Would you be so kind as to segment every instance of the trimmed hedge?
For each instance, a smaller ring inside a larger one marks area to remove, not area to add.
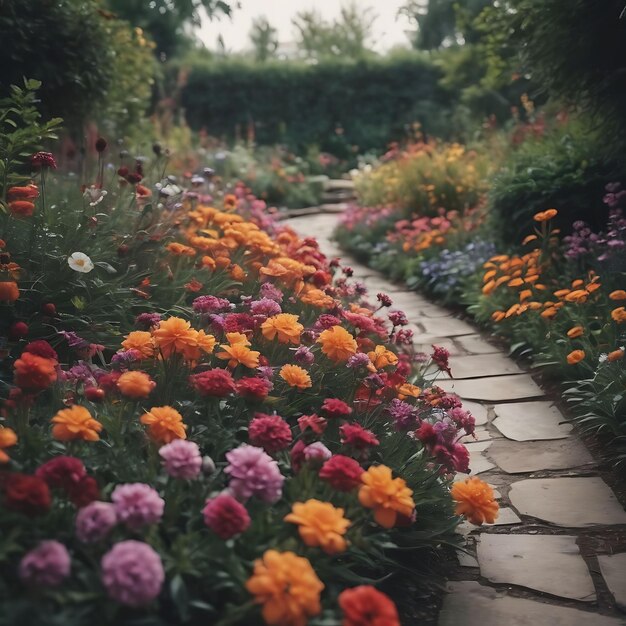
[[[195,62],[190,68],[182,99],[188,122],[194,130],[203,128],[213,135],[231,138],[254,122],[257,143],[263,144],[281,142],[295,148],[312,145],[341,156],[377,148],[391,140],[406,135],[408,125],[419,121],[426,133],[445,134],[445,116],[449,110],[447,93],[437,85],[442,73],[427,57],[419,53],[408,53],[384,58],[373,58],[356,62],[328,62],[314,65],[292,62],[275,62],[254,64],[240,60],[217,62]]]

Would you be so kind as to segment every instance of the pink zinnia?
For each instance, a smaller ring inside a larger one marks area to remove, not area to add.
[[[303,434],[307,429],[311,429],[315,434],[322,434],[327,426],[327,421],[322,417],[316,414],[312,414],[308,415],[303,415],[298,418],[298,425],[300,429]]]
[[[137,530],[144,526],[159,522],[164,512],[164,501],[155,490],[145,483],[131,483],[117,486],[111,496],[118,519],[132,530]]]
[[[353,412],[352,408],[342,400],[334,398],[326,398],[323,403],[321,409],[329,418],[345,418]]]
[[[96,501],[82,508],[77,514],[75,528],[78,539],[84,543],[93,543],[104,539],[117,524],[117,515],[114,507],[111,503]]]
[[[348,423],[340,426],[341,443],[345,445],[350,446],[358,450],[362,450],[371,447],[379,445],[379,441],[372,432],[355,423]]]
[[[19,576],[23,583],[35,586],[48,587],[57,587],[70,575],[71,563],[69,554],[64,545],[55,540],[42,541],[42,542],[23,557],[19,566]]]
[[[279,500],[282,494],[282,487],[284,480],[276,462],[260,448],[244,444],[227,453],[226,458],[229,463],[225,470],[230,476],[229,489],[237,499],[244,501],[254,495],[266,503],[273,503]]]
[[[222,539],[225,540],[242,533],[249,527],[251,521],[248,513],[245,507],[231,495],[224,493],[208,500],[203,510],[205,524]]]
[[[361,484],[361,477],[364,471],[357,461],[349,457],[342,455],[334,455],[324,463],[319,473],[320,478],[326,481],[335,489],[346,492],[351,491]]]
[[[244,377],[235,382],[237,391],[242,397],[257,400],[264,400],[272,389],[273,385],[267,378],[259,377]]]
[[[235,382],[231,374],[226,370],[219,368],[207,370],[191,376],[189,378],[191,384],[201,396],[224,397],[236,391]]]
[[[163,446],[159,450],[159,455],[168,475],[175,478],[186,479],[194,479],[200,474],[202,467],[202,459],[199,448],[197,444],[187,440],[177,439]]]
[[[261,413],[256,413],[249,425],[249,439],[251,444],[261,447],[270,453],[276,452],[289,446],[292,440],[292,434],[289,425],[278,415],[269,415]]]

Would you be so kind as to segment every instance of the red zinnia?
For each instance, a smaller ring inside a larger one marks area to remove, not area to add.
[[[58,456],[40,466],[36,471],[35,475],[45,481],[49,487],[62,489],[67,491],[73,486],[79,483],[86,476],[86,470],[84,465],[80,459],[68,456]]]
[[[324,463],[319,473],[320,478],[327,481],[334,489],[346,492],[350,491],[361,484],[361,477],[364,471],[357,461],[349,457],[342,455],[334,455]]]
[[[331,398],[324,399],[321,410],[324,411],[329,418],[344,418],[352,413],[352,408],[349,407],[347,403],[339,399]]]
[[[44,340],[36,340],[27,344],[24,349],[24,352],[28,352],[34,354],[43,358],[49,359],[58,360],[58,356],[56,352],[48,342]]]
[[[16,473],[8,476],[5,480],[4,488],[5,500],[5,505],[11,509],[29,515],[39,515],[45,513],[49,510],[51,503],[51,498],[48,486],[43,479],[34,476]]]
[[[235,383],[237,391],[242,397],[257,400],[264,400],[267,396],[272,387],[272,385],[267,379],[258,377],[245,377],[240,379]]]
[[[222,539],[225,540],[243,532],[250,526],[250,518],[246,508],[231,495],[224,493],[208,500],[203,510],[205,524]]]
[[[339,596],[338,600],[343,613],[342,626],[400,626],[399,616],[395,604],[387,595],[368,585],[364,585],[344,590]]]
[[[348,423],[340,426],[341,439],[341,443],[345,445],[351,446],[359,450],[365,449],[371,446],[375,446],[379,445],[379,441],[372,432],[355,423]]]
[[[100,499],[100,491],[96,479],[90,476],[84,476],[78,483],[72,484],[68,490],[68,496],[71,502],[78,508],[82,508],[95,501]]]
[[[47,152],[38,152],[31,157],[31,164],[35,167],[47,167],[52,169],[56,169],[57,165],[54,157],[51,153]]]
[[[190,381],[193,387],[203,396],[224,397],[236,391],[235,382],[230,372],[220,368],[215,368],[190,376]]]
[[[231,313],[225,318],[224,327],[225,332],[239,332],[244,333],[253,331],[255,327],[255,320],[252,315],[245,313]]]
[[[279,415],[269,415],[261,413],[256,413],[254,419],[250,422],[248,431],[251,444],[257,446],[264,448],[267,452],[272,453],[284,449],[289,446],[292,440],[292,434],[289,426]]]

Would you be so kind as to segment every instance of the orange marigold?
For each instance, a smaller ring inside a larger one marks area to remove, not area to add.
[[[300,336],[305,327],[298,322],[299,316],[286,313],[281,313],[268,318],[261,326],[263,336],[270,341],[276,339],[281,343],[298,345],[300,342]]]
[[[566,359],[568,364],[573,365],[578,363],[582,361],[585,357],[585,352],[582,350],[574,350],[568,354]]]
[[[246,589],[254,596],[256,604],[261,604],[263,619],[269,626],[306,626],[309,618],[319,614],[321,610],[320,595],[324,587],[308,560],[288,551],[282,553],[275,550],[267,550],[262,558],[255,561],[253,574],[246,583]]]
[[[183,423],[183,419],[181,414],[171,406],[163,406],[161,407],[153,407],[140,418],[141,423],[149,427],[149,434],[152,440],[159,444],[166,444],[176,439],[186,439],[186,430],[187,426]]]
[[[455,511],[456,515],[463,515],[472,523],[476,525],[480,525],[484,523],[493,523],[498,516],[499,506],[495,500],[493,490],[487,483],[476,477],[472,477],[463,481],[455,482],[451,489],[452,498],[457,502]]]
[[[310,376],[306,370],[299,366],[288,364],[282,367],[279,374],[282,379],[290,386],[303,390],[312,386],[312,382]]]
[[[342,626],[401,626],[396,606],[388,596],[369,585],[363,585],[343,590],[339,595],[338,601],[343,613]]]
[[[622,306],[612,310],[611,313],[611,317],[614,321],[618,323],[622,323],[626,322],[626,308]]]
[[[2,281],[0,284],[0,302],[12,302],[16,301],[19,297],[19,289],[17,283],[14,281]]]
[[[584,329],[582,326],[578,325],[573,327],[567,331],[567,337],[571,339],[579,337],[583,335],[584,333]]]
[[[321,547],[327,554],[335,554],[343,552],[348,548],[344,535],[351,524],[349,520],[345,518],[343,509],[334,507],[331,503],[314,499],[310,499],[303,503],[298,502],[293,504],[292,512],[283,519],[287,522],[297,524],[300,536],[306,545],[310,547]]]
[[[159,322],[159,327],[153,331],[153,335],[155,343],[160,350],[164,357],[168,357],[175,353],[179,353],[190,359],[197,353],[198,339],[198,332],[194,329],[192,329],[189,322],[177,317],[171,317]]]
[[[147,373],[139,371],[128,371],[121,374],[117,381],[116,385],[120,392],[125,396],[134,399],[146,398],[153,390],[156,386],[156,384]]]
[[[553,208],[545,211],[536,213],[533,217],[534,220],[538,222],[543,222],[548,221],[556,216],[559,212]]]
[[[616,301],[626,300],[626,291],[624,290],[615,290],[610,293],[609,296],[610,299]]]
[[[93,441],[99,440],[99,434],[102,430],[102,424],[93,418],[91,414],[85,407],[79,405],[75,405],[68,408],[60,410],[51,420],[54,425],[52,429],[52,434],[55,439],[62,441],[78,440]]]
[[[415,507],[412,497],[412,491],[403,479],[398,477],[394,479],[390,468],[384,465],[372,466],[361,475],[362,484],[358,496],[360,502],[364,507],[374,509],[374,517],[376,522],[385,528],[395,527],[398,515],[405,517],[411,517]]]
[[[259,362],[260,352],[251,350],[243,341],[238,343],[232,343],[232,345],[225,344],[221,344],[222,351],[217,353],[217,357],[221,359],[228,360],[228,366],[234,368],[241,364],[248,368],[253,369],[259,366]]]
[[[607,357],[607,361],[612,362],[614,362],[623,358],[624,358],[625,350],[624,348],[619,348],[617,349],[612,351],[608,353]]]
[[[124,350],[134,350],[140,353],[142,358],[150,358],[154,356],[155,348],[154,340],[151,333],[147,331],[133,331],[127,335],[125,339],[121,344]]]
[[[397,364],[398,358],[396,354],[388,349],[383,345],[377,345],[374,350],[367,353],[371,361],[378,370],[388,366]]]
[[[16,433],[10,428],[0,426],[0,463],[7,463],[10,459],[8,455],[4,450],[15,445],[18,439]]]
[[[322,352],[331,360],[337,362],[347,361],[357,350],[357,344],[353,336],[342,326],[336,325],[322,332],[317,340],[322,346]]]
[[[23,389],[31,391],[39,391],[48,388],[53,382],[57,380],[57,373],[56,368],[58,364],[56,360],[51,358],[46,358],[29,352],[25,352],[14,362],[14,381],[17,386]]]

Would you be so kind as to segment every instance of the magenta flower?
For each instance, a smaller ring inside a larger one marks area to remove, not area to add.
[[[57,587],[69,576],[71,568],[71,562],[69,554],[64,545],[54,540],[43,541],[23,557],[19,566],[19,576],[23,583],[35,586],[48,587]]]
[[[239,447],[227,453],[226,457],[229,463],[224,472],[230,475],[230,492],[238,499],[244,501],[254,495],[266,503],[274,503],[281,497],[284,478],[280,473],[277,463],[260,448],[244,444]]]
[[[161,559],[157,552],[147,544],[139,541],[129,540],[118,543],[101,558],[101,580],[111,598],[124,605],[135,607],[143,606],[157,597],[160,592],[164,579],[164,571]]]
[[[146,525],[157,523],[162,518],[164,507],[164,501],[155,490],[145,483],[131,483],[117,486],[114,490],[111,497],[114,505],[118,520],[132,530],[137,530]]]
[[[197,444],[188,440],[176,439],[170,443],[161,447],[159,453],[166,472],[171,477],[183,479],[194,479],[199,475],[202,468],[202,459],[199,448]]]
[[[331,451],[321,442],[314,442],[304,448],[303,453],[306,461],[316,466],[321,465],[325,461],[329,459],[332,455]]]
[[[226,540],[245,531],[250,526],[250,517],[245,507],[230,494],[224,493],[208,500],[203,510],[205,524],[222,539]]]
[[[84,543],[94,543],[104,539],[117,524],[117,515],[113,504],[99,501],[95,501],[79,510],[76,519],[75,528],[78,539]]]

